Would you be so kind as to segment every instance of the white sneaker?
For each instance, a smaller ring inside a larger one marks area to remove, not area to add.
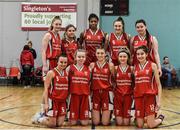
[[[44,113],[40,112],[37,112],[32,118],[31,120],[33,124],[38,124],[40,122],[38,120],[44,116]]]
[[[38,121],[38,123],[42,124],[49,118],[47,117],[44,115],[44,116],[39,118]]]
[[[27,88],[30,88],[31,86],[32,85],[28,85]]]
[[[24,86],[24,89],[28,88],[26,87],[28,86]]]

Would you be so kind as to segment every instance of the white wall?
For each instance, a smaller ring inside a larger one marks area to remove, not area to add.
[[[0,65],[4,65],[7,67],[9,67],[12,60],[20,59],[19,58],[20,54],[24,45],[25,44],[26,44],[27,35],[28,33],[26,31],[22,31],[21,28],[21,2],[0,2]],[[86,28],[88,27],[87,20],[88,16],[91,12],[99,14],[99,0],[44,0],[43,2],[50,3],[77,3],[77,9],[78,7],[77,14],[77,36]],[[37,51],[37,58],[35,61],[35,66],[37,66],[41,65],[41,40],[45,32],[46,31],[30,31],[29,33],[29,39],[32,40],[33,44],[33,48]],[[42,1],[43,0],[28,0],[28,2],[38,2],[42,3]]]

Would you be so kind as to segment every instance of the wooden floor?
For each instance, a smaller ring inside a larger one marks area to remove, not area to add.
[[[0,86],[0,129],[45,129],[45,127],[44,126],[31,124],[31,118],[40,108],[41,97],[43,89],[43,87],[34,87],[26,89],[22,87],[14,86]],[[170,90],[164,89],[163,91],[162,108],[162,112],[165,116],[165,119],[162,125],[157,128],[158,130],[161,129],[180,129],[180,88],[175,88],[177,89]],[[95,129],[120,129],[129,130],[136,129],[136,128],[132,123],[132,126],[124,127],[115,126],[113,123],[111,126],[103,127],[105,126],[96,126]],[[84,127],[81,126],[71,127],[67,125],[66,124],[60,129],[92,129],[91,125]]]

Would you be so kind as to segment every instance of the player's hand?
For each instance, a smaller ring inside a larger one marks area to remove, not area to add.
[[[48,67],[46,63],[45,66],[44,64],[42,69],[43,73],[47,74],[48,70]]]
[[[162,75],[162,70],[160,69],[158,69],[159,75],[160,78]]]
[[[160,110],[161,107],[159,102],[157,101],[155,109],[156,112]]]
[[[48,104],[44,104],[44,109],[45,113],[47,113],[49,109],[49,105]]]

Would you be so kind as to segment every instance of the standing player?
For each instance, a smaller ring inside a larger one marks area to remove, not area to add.
[[[140,46],[145,45],[148,49],[149,50],[148,55],[148,59],[153,62],[157,64],[158,70],[160,74],[161,77],[162,74],[160,60],[158,50],[158,42],[155,36],[150,35],[147,29],[146,22],[142,19],[138,20],[137,20],[135,24],[136,30],[138,33],[138,35],[137,35],[133,37],[132,36],[131,43],[131,52],[133,61],[133,65],[134,64],[138,63],[136,55],[136,49]]]
[[[92,13],[93,14],[90,14],[88,19],[89,21],[89,29],[85,30],[80,36],[80,40],[79,41],[82,47],[83,48],[87,51],[87,55],[85,63],[85,65],[88,65],[88,67],[91,62],[96,62],[97,60],[95,53],[96,52],[96,48],[101,47],[107,46],[108,42],[108,38],[104,32],[96,26],[98,26],[99,19],[97,15]]]
[[[57,59],[61,54],[61,42],[59,33],[61,28],[62,21],[59,16],[55,16],[52,21],[49,30],[44,36],[42,40],[42,60],[43,66],[42,70],[43,80],[45,80],[46,72],[47,74],[48,70],[52,70],[53,68],[57,66]],[[32,119],[32,123],[38,123],[39,118],[43,117],[44,113],[43,108],[45,107],[43,106],[45,102],[44,99],[44,95],[42,98],[41,110],[42,111],[35,114]]]
[[[110,114],[112,109],[113,111],[113,101],[112,92],[111,81],[111,77],[114,72],[114,67],[113,63],[108,63],[105,58],[105,49],[103,48],[97,48],[96,51],[97,62],[94,62],[90,64],[90,67],[92,71],[92,88],[91,88],[93,92],[92,99],[93,104],[92,116],[92,121],[94,125],[96,125],[100,124],[101,121],[102,125],[109,125],[110,119]]]
[[[130,53],[129,49],[125,48],[121,48],[118,54],[118,58],[119,64],[118,66],[115,66],[115,77],[116,85],[114,91],[114,112],[116,119],[116,124],[119,125],[130,125],[131,112],[132,98],[133,91],[132,86],[132,68],[130,65]]]
[[[71,64],[74,64],[74,55],[78,47],[78,45],[75,34],[76,29],[74,25],[70,24],[68,25],[67,25],[65,29],[64,38],[62,40],[62,52],[63,52],[67,54],[68,62],[69,66]]]
[[[61,42],[59,33],[61,28],[62,21],[59,16],[55,16],[52,21],[50,28],[50,29],[44,36],[42,40],[42,55],[43,71],[43,78],[46,75],[47,71],[52,69],[57,66],[57,58],[60,56],[61,52]]]
[[[88,125],[89,121],[89,99],[90,89],[89,85],[90,79],[90,71],[88,67],[84,65],[84,63],[86,59],[86,54],[85,50],[80,49],[75,53],[75,57],[76,63],[71,65],[70,66],[69,71],[70,89],[70,110],[70,115],[69,119],[70,121],[70,125],[76,125],[78,120],[80,120],[81,125]]]
[[[155,112],[159,110],[160,109],[161,101],[161,97],[162,89],[156,64],[150,61],[151,60],[146,60],[146,59],[148,55],[148,50],[146,46],[141,46],[137,48],[136,53],[137,58],[138,62],[139,63],[135,64],[134,70],[135,80],[134,96],[135,102],[135,114],[137,122],[137,126],[140,128],[142,128],[144,124],[144,119],[146,116],[147,122],[147,126],[150,128],[154,128],[161,124],[165,116],[161,115],[160,114],[158,118],[155,118]],[[158,87],[154,87],[153,83],[154,81],[152,80],[156,80],[157,86]],[[157,99],[156,101],[156,91],[158,92]]]
[[[118,65],[118,53],[120,48],[129,48],[130,35],[126,33],[125,32],[125,24],[123,19],[121,18],[123,17],[120,17],[116,20],[115,20],[113,24],[115,32],[112,32],[109,37],[109,46],[110,56],[112,61],[114,65]]]
[[[65,69],[66,69],[67,63],[67,59],[66,55],[61,55],[59,58],[58,62],[58,66],[52,70],[50,70],[47,74],[44,85],[44,95],[45,101],[44,110],[47,116],[48,116],[48,120],[46,120],[43,122],[41,122],[49,127],[53,127],[60,126],[63,124],[65,118],[66,112],[66,101],[68,94],[68,74]]]

